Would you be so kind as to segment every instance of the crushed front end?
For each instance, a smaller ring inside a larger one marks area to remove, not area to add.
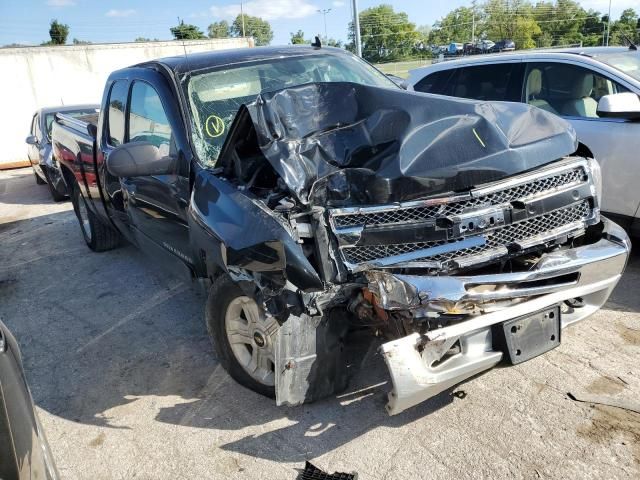
[[[345,387],[347,376],[343,353],[348,327],[371,328],[376,336],[387,339],[381,348],[393,382],[387,410],[393,415],[507,359],[516,364],[559,345],[562,328],[595,312],[607,299],[624,270],[631,245],[623,230],[600,216],[600,170],[595,160],[572,156],[578,147],[574,130],[559,117],[523,104],[477,102],[348,84],[310,84],[263,95],[240,109],[219,158],[227,182],[215,188],[237,198],[238,214],[211,224],[224,241],[224,269],[235,279],[258,291],[268,314],[277,316],[280,327],[275,341],[275,390],[277,405],[296,405],[330,395]],[[217,196],[202,189],[202,211],[214,212],[210,198]],[[314,106],[307,115],[300,115],[300,105]],[[228,236],[230,223],[236,236]]]
[[[592,314],[605,303],[624,270],[630,249],[629,239],[620,227],[600,217],[598,202],[599,169],[595,161],[570,157],[545,168],[480,187],[461,195],[382,206],[329,209],[330,226],[337,240],[341,260],[351,273],[362,272],[368,282],[360,302],[371,304],[366,308],[360,305],[352,310],[371,317],[392,339],[380,347],[394,383],[387,407],[390,414],[396,414],[476,374],[494,366],[506,356],[513,364],[559,345],[561,329]],[[504,323],[538,313],[551,326],[544,328],[537,323],[522,331],[523,322],[516,322],[505,331]],[[511,335],[520,348],[507,348]]]

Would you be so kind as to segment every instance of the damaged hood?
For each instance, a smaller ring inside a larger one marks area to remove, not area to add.
[[[230,143],[240,137],[257,139],[259,149],[301,203],[336,206],[378,204],[422,198],[447,192],[460,191],[526,171],[573,153],[577,147],[576,134],[569,124],[555,115],[524,104],[501,102],[483,102],[347,83],[315,83],[259,95],[254,102],[242,106],[221,154],[222,161],[234,150]]]

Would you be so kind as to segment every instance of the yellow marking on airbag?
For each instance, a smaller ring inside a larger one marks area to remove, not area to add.
[[[472,128],[472,130],[475,136],[479,142],[482,146],[484,148],[486,148],[486,146],[476,131],[475,128]]]

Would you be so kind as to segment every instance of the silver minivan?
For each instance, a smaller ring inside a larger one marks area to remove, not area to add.
[[[586,48],[539,50],[476,56],[443,62],[411,71],[408,81],[408,90],[481,100],[523,102],[554,113],[566,119],[576,130],[583,154],[597,159],[601,165],[603,177],[603,210],[607,215],[626,227],[636,236],[640,235],[640,53],[633,47],[592,47]]]

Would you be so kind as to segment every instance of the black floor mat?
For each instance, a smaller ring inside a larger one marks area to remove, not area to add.
[[[330,474],[324,472],[307,461],[305,465],[305,469],[302,471],[298,477],[298,480],[357,480],[358,476],[357,473],[343,473],[337,472]]]

